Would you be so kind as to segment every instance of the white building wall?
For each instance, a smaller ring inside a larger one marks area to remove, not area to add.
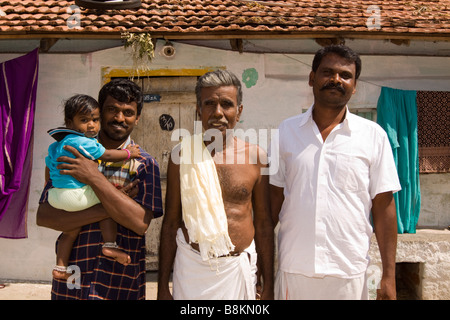
[[[50,128],[63,125],[62,101],[77,93],[84,93],[96,97],[101,86],[102,76],[101,67],[131,67],[132,63],[127,54],[121,47],[87,54],[40,54],[39,79],[36,111],[35,116],[35,131],[33,169],[28,209],[28,238],[19,240],[4,239],[0,238],[0,279],[37,280],[50,280],[52,268],[55,262],[54,244],[59,232],[36,226],[36,213],[39,199],[44,183],[44,161],[48,145],[53,141],[46,132]],[[244,129],[276,128],[282,120],[297,113],[311,105],[313,97],[307,82],[313,55],[251,54],[217,50],[174,43],[176,54],[170,60],[158,54],[162,44],[158,42],[153,63],[150,68],[174,68],[225,67],[241,77],[244,71],[253,67],[259,76],[255,85],[248,88],[244,85],[244,110],[240,127]],[[356,93],[350,103],[350,108],[363,107],[376,107],[381,85],[402,89],[450,91],[449,81],[441,78],[450,74],[450,58],[430,57],[401,57],[363,56],[363,69]],[[450,224],[450,214],[448,210],[450,181],[448,175],[426,176],[422,191],[426,207],[418,223],[429,226],[440,227]],[[21,55],[0,54],[0,63]],[[436,203],[435,198],[441,199]]]

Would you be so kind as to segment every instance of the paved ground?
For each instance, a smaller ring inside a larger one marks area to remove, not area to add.
[[[0,300],[50,300],[51,283],[47,282],[27,282],[4,280],[0,279],[0,284],[5,284],[4,288],[0,288]],[[417,233],[412,235],[408,234],[404,234],[399,236],[405,241],[411,240],[428,242],[439,241],[450,241],[450,229],[448,230],[418,230]],[[157,292],[157,271],[153,272],[148,272],[147,277],[146,296],[147,300],[155,300]],[[402,297],[400,294],[399,299],[410,299],[410,297]]]
[[[51,283],[45,282],[26,282],[12,281],[8,280],[2,281],[0,279],[0,284],[4,284],[6,286],[4,288],[0,288],[0,300],[50,300]],[[157,272],[147,272],[146,299],[149,300],[155,300],[157,292]]]

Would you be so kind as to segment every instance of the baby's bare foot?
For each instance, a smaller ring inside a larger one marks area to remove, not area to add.
[[[118,262],[126,266],[130,263],[131,263],[131,259],[129,255],[119,249],[118,249],[117,245],[113,245],[108,243],[103,246],[102,251],[104,255],[112,258]]]
[[[53,269],[52,271],[52,275],[54,279],[65,280],[67,280],[70,276],[72,274],[68,273],[67,272],[67,268],[64,266],[60,266],[56,265]]]

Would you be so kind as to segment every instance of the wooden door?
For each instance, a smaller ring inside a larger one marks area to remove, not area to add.
[[[132,134],[132,139],[157,160],[160,168],[160,172],[163,203],[165,202],[165,198],[167,171],[168,162],[171,150],[179,142],[177,137],[172,137],[174,130],[182,128],[187,130],[193,133],[196,116],[195,108],[196,104],[195,89],[197,77],[184,76],[178,77],[175,76],[171,77],[151,77],[135,80],[142,88],[145,95],[144,104],[139,121]],[[158,270],[158,256],[160,232],[162,223],[162,218],[152,220],[146,236],[147,258],[147,270]]]

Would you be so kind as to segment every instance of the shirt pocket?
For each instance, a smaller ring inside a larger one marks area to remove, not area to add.
[[[355,156],[344,154],[337,154],[336,157],[334,177],[334,183],[336,187],[344,191],[363,191],[366,178],[368,174],[368,168],[365,164],[364,161]]]

